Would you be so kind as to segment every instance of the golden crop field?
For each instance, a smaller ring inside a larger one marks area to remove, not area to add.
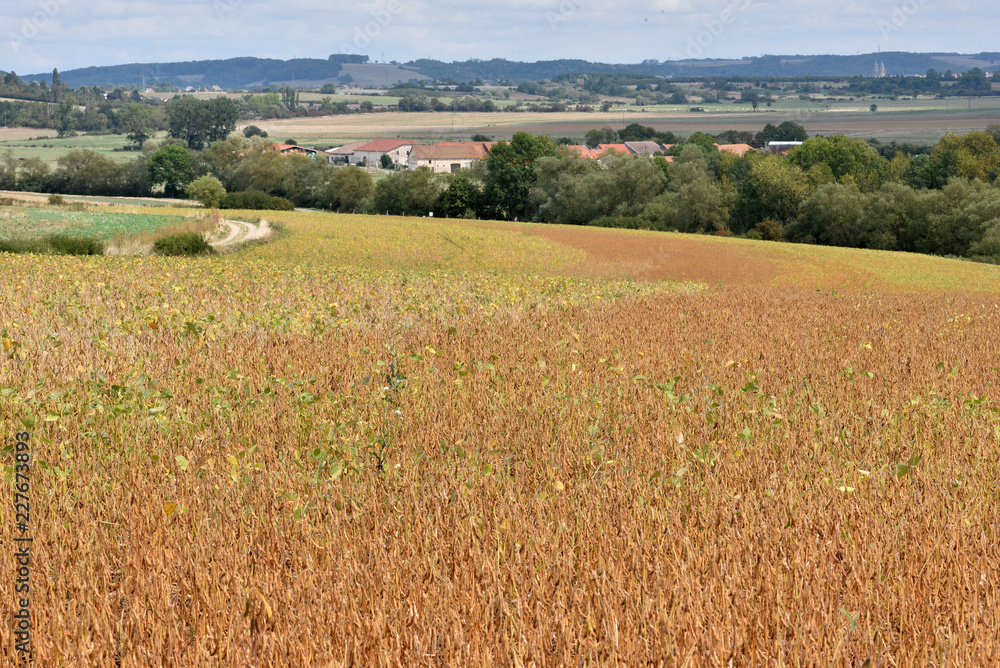
[[[267,216],[286,230],[277,241],[210,258],[3,256],[0,262],[0,431],[4,436],[5,501],[0,508],[0,601],[15,601],[14,435],[30,431],[31,640],[38,665],[99,666],[705,665],[960,666],[995,664],[1000,659],[998,570],[1000,273],[996,267],[924,257],[671,234],[289,212]],[[0,626],[0,654],[15,659],[12,611]]]

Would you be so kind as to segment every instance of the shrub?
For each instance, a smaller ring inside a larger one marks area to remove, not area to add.
[[[758,223],[754,229],[760,236],[763,240],[776,241],[784,241],[785,237],[784,228],[781,223],[769,218]]]
[[[44,253],[49,249],[43,240],[35,238],[12,238],[10,239],[0,239],[0,252],[15,253]]]
[[[226,193],[224,186],[217,178],[210,176],[202,176],[189,184],[186,189],[188,197],[200,201],[204,207],[210,208],[217,206],[220,200]]]
[[[294,210],[294,205],[291,201],[281,197],[276,197],[257,190],[244,191],[229,193],[221,197],[218,204],[218,209],[239,209],[270,210]]]
[[[214,253],[214,250],[206,240],[203,235],[195,232],[182,232],[161,237],[154,242],[153,249],[155,254],[165,256],[193,256]]]
[[[48,245],[53,253],[68,255],[103,255],[105,248],[104,242],[96,238],[53,234],[46,239]]]
[[[75,255],[103,255],[105,248],[104,242],[96,238],[72,236],[61,234],[54,234],[44,237],[25,236],[6,239],[0,239],[0,252]]]
[[[60,206],[65,204],[65,201],[62,195],[58,194],[50,194],[48,197],[48,204],[56,206]]]

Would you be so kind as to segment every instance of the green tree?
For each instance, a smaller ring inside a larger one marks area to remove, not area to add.
[[[671,190],[679,190],[682,185],[703,178],[709,178],[709,163],[702,148],[695,144],[685,144],[679,147],[679,151],[670,165],[668,174],[670,182],[669,186]]]
[[[374,213],[386,213],[390,215],[404,215],[423,216],[432,211],[440,191],[431,171],[425,166],[411,172],[402,172],[382,178],[376,185],[372,201]]]
[[[448,218],[457,218],[474,217],[480,206],[480,201],[482,197],[482,189],[467,176],[461,174],[452,178],[447,188],[438,198],[434,206],[435,215]]]
[[[991,132],[979,131],[960,135],[950,132],[941,138],[931,153],[932,159],[937,159],[950,152],[955,155],[955,174],[966,179],[978,179],[985,182],[994,180],[1000,171],[1000,148]]]
[[[163,184],[166,197],[178,197],[189,181],[191,167],[190,158],[187,150],[180,146],[169,144],[160,148],[149,160],[148,166],[150,181],[154,186]]]
[[[887,161],[867,142],[839,134],[829,138],[817,137],[808,139],[789,153],[788,160],[806,171],[818,164],[824,164],[830,169],[835,179],[840,182],[853,181],[865,192],[872,192],[880,186]]]
[[[166,113],[168,121],[168,132],[169,136],[183,140],[191,149],[200,150],[207,140],[208,114],[207,105],[193,96],[181,96],[173,98],[166,106]]]
[[[794,241],[810,241],[826,245],[853,247],[863,247],[869,236],[866,214],[869,198],[860,191],[856,183],[849,183],[833,183],[820,186],[800,207],[800,213],[797,221],[789,227],[789,237]]]
[[[774,141],[805,141],[809,137],[804,127],[792,121],[786,121],[777,126],[769,123],[765,125],[763,129],[755,135],[754,140],[749,143],[758,148],[766,147],[769,142]]]
[[[782,223],[790,223],[797,218],[800,204],[809,197],[813,189],[806,174],[796,165],[792,164],[779,155],[772,154],[756,159],[751,168],[751,178],[753,186],[753,195],[757,204],[756,221],[768,218]]]
[[[255,189],[290,200],[298,206],[310,206],[316,204],[321,195],[330,167],[326,161],[318,161],[301,154],[283,155],[276,151],[265,149],[253,153],[250,158],[240,164],[233,176],[233,190]]]
[[[655,163],[644,156],[630,156],[612,155],[601,159],[601,172],[593,174],[593,190],[603,196],[605,204],[601,214],[623,217],[637,217],[652,199],[663,191],[668,179]]]
[[[370,198],[374,194],[375,188],[374,181],[367,171],[358,167],[343,167],[335,170],[323,188],[320,200],[321,205],[328,209],[340,211],[356,211],[366,199]]]
[[[564,158],[548,157],[539,158],[535,164],[536,183],[531,190],[532,203],[537,212],[535,218],[540,221],[550,223],[583,225],[606,214],[607,208],[603,193],[588,189],[602,170],[600,163],[594,160],[569,156]]]
[[[52,86],[53,102],[59,103],[60,99],[60,95],[62,92],[63,86],[59,72],[57,68],[54,68],[52,74]]]
[[[225,139],[235,131],[239,115],[239,109],[235,101],[227,97],[219,97],[208,101],[208,126],[206,139],[208,143]]]
[[[76,109],[74,102],[71,98],[64,98],[55,107],[52,114],[53,125],[57,131],[58,138],[71,137],[76,135],[75,129],[78,121],[79,114]]]
[[[585,145],[590,148],[595,148],[600,144],[605,144],[614,143],[616,138],[616,132],[610,128],[605,128],[601,129],[594,129],[590,130],[585,134],[584,141]]]
[[[294,111],[298,108],[299,100],[299,94],[293,87],[285,87],[282,89],[281,96],[282,103],[289,111]]]
[[[198,153],[192,166],[194,173],[199,174],[211,174],[220,180],[227,191],[238,189],[234,183],[233,178],[236,171],[243,163],[252,161],[261,154],[270,143],[261,139],[249,140],[239,134],[234,134],[226,139],[214,142],[209,147]]]
[[[954,150],[944,150],[936,152],[934,156],[923,154],[913,156],[904,175],[905,181],[914,188],[921,189],[941,189],[947,184],[949,180],[957,174],[957,156]]]
[[[235,102],[230,98],[220,97],[205,102],[191,96],[181,96],[173,99],[166,106],[170,136],[184,140],[188,147],[194,150],[201,150],[205,144],[224,139],[235,130],[239,110]]]
[[[669,190],[652,200],[646,207],[643,216],[650,221],[653,228],[662,230],[675,229],[682,232],[706,232],[710,233],[728,229],[730,214],[729,198],[722,188],[706,175],[684,183],[675,190]]]
[[[386,153],[381,156],[380,162],[380,166],[384,169],[388,170],[393,168],[394,164],[392,159],[390,155]]]
[[[268,137],[268,133],[259,127],[255,125],[247,125],[243,130],[243,135],[247,138],[251,138],[255,136],[259,136],[264,138]]]
[[[19,162],[17,177],[17,190],[21,191],[36,192],[45,192],[52,186],[53,182],[50,166],[40,158],[36,157],[30,157]]]
[[[886,183],[871,199],[866,213],[868,233],[868,247],[883,250],[913,250],[906,237],[908,227],[922,218],[926,218],[927,211],[922,209],[921,195],[909,187],[899,183]]]
[[[141,149],[142,145],[152,136],[152,109],[147,105],[129,101],[118,113],[118,121],[120,129],[125,133],[129,143],[128,147],[137,150]]]
[[[3,154],[3,159],[0,163],[0,190],[14,190],[17,186],[17,163],[11,150],[7,149]]]
[[[74,149],[59,158],[55,175],[59,185],[59,190],[64,193],[87,195],[119,195],[121,168],[113,161],[92,150],[86,149]]]
[[[186,193],[189,198],[198,200],[207,208],[213,208],[217,207],[222,197],[226,194],[226,190],[223,185],[217,178],[206,175],[192,181],[186,188]]]
[[[524,132],[514,133],[511,143],[500,141],[491,150],[486,162],[487,172],[484,190],[485,218],[530,220],[532,212],[530,193],[536,179],[534,164],[538,158],[557,155],[557,147],[548,136],[537,136]]]
[[[618,134],[618,136],[621,142],[632,141],[642,141],[651,139],[656,136],[656,130],[651,127],[644,126],[638,123],[631,123],[623,128]]]

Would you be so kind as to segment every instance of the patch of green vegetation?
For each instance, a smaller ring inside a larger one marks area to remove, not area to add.
[[[201,234],[193,232],[183,232],[165,236],[155,241],[153,247],[154,253],[163,256],[186,256],[209,255],[215,251]]]
[[[60,234],[52,234],[44,236],[22,236],[6,239],[0,239],[0,252],[70,255],[103,255],[105,248],[104,242],[93,237],[85,237]]]
[[[0,217],[0,238],[11,238],[21,236],[33,236],[56,233],[74,237],[89,236],[105,242],[118,235],[130,236],[154,231],[183,222],[185,217],[162,215],[106,212],[60,211],[45,209],[28,208],[5,211]]]

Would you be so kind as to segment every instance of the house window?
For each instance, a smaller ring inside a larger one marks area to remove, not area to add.
[[[461,163],[453,163],[450,165],[450,169],[451,173],[455,173],[459,171],[461,167]]]

